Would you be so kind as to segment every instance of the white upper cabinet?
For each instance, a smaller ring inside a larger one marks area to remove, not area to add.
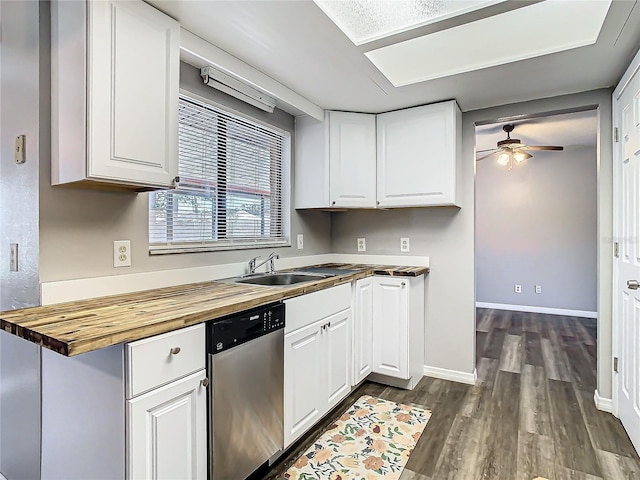
[[[375,127],[375,115],[332,111],[326,113],[324,122],[320,122],[310,117],[296,117],[295,182],[295,200],[296,208],[374,208],[376,200],[375,183],[376,174]]]
[[[179,42],[180,27],[177,22],[144,2],[137,1],[53,2],[51,7],[52,37],[52,184],[72,184],[85,187],[139,190],[172,187],[177,176],[178,138]]]
[[[296,117],[295,182],[295,208],[380,208],[458,205],[461,134],[461,113],[455,101],[450,101],[375,115],[332,111],[326,113],[324,123],[307,116]]]
[[[379,207],[404,207],[458,205],[457,170],[459,163],[461,132],[461,113],[455,101],[441,103],[380,114],[377,118],[377,195]]]
[[[376,158],[375,139],[376,129],[375,116],[363,114],[340,112],[329,112],[330,124],[329,147],[330,183],[330,193],[331,205],[335,207],[358,207],[371,208],[375,207],[376,197],[375,183],[376,175]]]

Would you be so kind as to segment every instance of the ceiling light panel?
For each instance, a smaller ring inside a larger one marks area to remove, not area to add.
[[[349,37],[354,44],[361,45],[384,37],[443,20],[495,4],[506,0],[313,0],[335,24]]]
[[[541,2],[469,23],[367,52],[367,56],[382,73],[397,87],[531,58],[593,44],[597,39],[612,0],[577,1],[573,0],[547,0]]]

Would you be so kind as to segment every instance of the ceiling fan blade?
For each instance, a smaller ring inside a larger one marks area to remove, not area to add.
[[[478,150],[477,149],[476,154],[492,151],[494,152],[498,150],[499,149],[493,148],[490,149]]]
[[[493,155],[499,151],[497,150],[493,151],[493,152],[480,157],[481,158],[477,158],[476,161],[480,161]]]
[[[560,151],[564,150],[564,146],[527,146],[525,145],[519,148],[526,150],[543,150],[556,151]]]

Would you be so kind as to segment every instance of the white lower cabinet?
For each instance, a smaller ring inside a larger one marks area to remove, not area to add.
[[[285,368],[284,380],[285,398],[284,410],[285,414],[285,437],[284,442],[286,447],[307,430],[321,417],[321,411],[322,407],[319,400],[323,386],[320,381],[324,368],[322,355],[324,347],[321,336],[321,322],[317,322],[290,334],[285,336],[284,352]]]
[[[127,453],[128,463],[127,467],[128,479],[180,479],[205,480],[207,476],[207,444],[206,427],[207,423],[206,404],[206,388],[201,384],[206,377],[206,372],[202,370],[194,374],[127,401]]]
[[[373,342],[373,278],[369,277],[355,281],[354,288],[353,311],[353,368],[352,385],[354,386],[361,382],[373,371],[372,366],[373,358],[372,354]]]
[[[326,358],[327,384],[327,403],[325,407],[326,411],[330,410],[349,394],[351,385],[351,348],[350,350],[351,336],[350,332],[351,326],[351,309],[348,309],[329,317],[325,321],[324,337]]]
[[[119,344],[71,357],[66,357],[42,348],[42,403],[41,462],[42,480],[76,479],[161,480],[207,480],[207,388],[205,364],[205,324],[200,324],[129,343]]]
[[[284,424],[285,430],[284,447],[286,448],[304,433],[332,408],[348,395],[351,389],[351,284],[346,284],[284,301],[287,309],[286,318],[284,356]]]
[[[357,281],[354,286],[353,329],[353,377],[352,382],[354,386],[368,376],[372,380],[397,387],[413,389],[422,377],[424,369],[424,297],[424,275],[416,277],[403,277],[377,276]]]
[[[126,443],[127,447],[126,466],[128,480],[148,479],[159,480],[164,479],[207,480],[207,386],[205,363],[205,325],[201,324],[126,344],[125,351],[127,376],[126,381]]]
[[[394,277],[375,277],[373,285],[373,372],[392,376],[398,378],[409,379],[408,356],[408,323],[409,318],[408,305],[409,289],[407,280]]]

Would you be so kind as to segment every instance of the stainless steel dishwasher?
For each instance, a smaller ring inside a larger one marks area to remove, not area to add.
[[[208,367],[211,384],[209,391],[209,456],[210,480],[243,480],[283,447],[284,429],[283,407],[284,351],[284,304],[278,303],[209,322],[207,328]]]

